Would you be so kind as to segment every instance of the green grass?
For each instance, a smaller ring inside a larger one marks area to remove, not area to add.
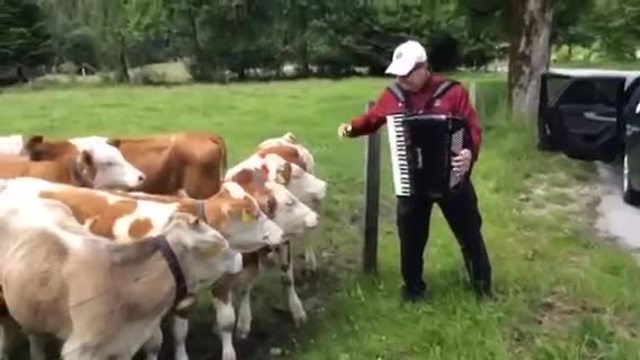
[[[485,142],[474,175],[484,222],[483,229],[492,261],[498,302],[477,303],[468,287],[457,245],[438,208],[434,208],[431,233],[426,256],[426,274],[433,296],[426,305],[404,305],[399,302],[398,243],[395,233],[391,175],[387,148],[383,147],[383,162],[379,252],[379,278],[373,279],[359,273],[364,178],[363,151],[364,139],[337,140],[336,125],[363,111],[365,101],[376,97],[385,79],[309,80],[277,83],[221,85],[193,85],[171,88],[117,87],[6,92],[0,98],[3,115],[0,132],[41,133],[57,137],[94,134],[129,136],[180,130],[213,130],[225,136],[229,145],[231,164],[249,155],[259,140],[292,130],[315,154],[318,175],[329,182],[328,198],[322,215],[323,229],[318,252],[321,270],[318,278],[297,280],[311,319],[303,328],[293,331],[269,309],[270,303],[278,300],[281,291],[275,270],[260,282],[254,293],[254,328],[268,339],[265,346],[286,348],[290,359],[637,359],[640,355],[640,274],[632,258],[595,237],[587,224],[592,214],[585,210],[593,195],[589,181],[594,172],[591,165],[535,151],[535,131],[532,125],[512,124],[493,112],[504,100],[505,93],[494,77],[485,75],[478,88]],[[215,337],[206,326],[192,329],[192,340],[204,343],[216,343]],[[205,300],[199,317],[203,322],[214,318]],[[458,74],[465,83],[473,79],[473,74]]]

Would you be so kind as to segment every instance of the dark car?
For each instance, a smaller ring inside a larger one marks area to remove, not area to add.
[[[612,164],[621,164],[623,198],[628,204],[640,205],[640,71],[597,70],[575,69],[551,69],[542,75],[538,122],[538,149],[545,151],[561,151],[570,158],[587,161],[599,161]]]

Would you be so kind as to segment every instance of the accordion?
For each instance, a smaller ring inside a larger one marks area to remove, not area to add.
[[[456,174],[453,170],[451,163],[453,158],[458,155],[469,140],[466,122],[463,118],[444,115],[420,114],[398,114],[386,116],[388,131],[395,194],[400,197],[415,196],[440,197],[454,190],[457,185],[463,180],[466,174]]]

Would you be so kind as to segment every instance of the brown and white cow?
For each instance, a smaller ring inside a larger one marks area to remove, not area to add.
[[[0,191],[5,194],[21,194],[25,197],[37,197],[58,200],[69,206],[77,220],[92,232],[120,242],[128,242],[158,233],[169,217],[176,212],[184,212],[199,216],[229,240],[234,250],[241,252],[252,252],[267,247],[275,247],[283,241],[283,231],[263,213],[254,198],[248,195],[241,186],[233,182],[225,182],[217,194],[205,200],[198,200],[182,197],[161,196],[137,193],[111,192],[93,190],[58,184],[32,178],[11,179],[0,184]],[[176,359],[187,359],[185,344],[189,323],[184,319],[175,318],[173,329],[176,353]]]
[[[232,360],[236,358],[232,343],[232,337],[235,321],[232,303],[232,289],[238,290],[240,297],[236,333],[239,338],[245,338],[250,332],[252,319],[250,301],[251,290],[260,273],[260,264],[267,254],[259,251],[243,255],[243,271],[235,276],[224,277],[214,289],[214,305],[216,309],[218,326],[223,345],[223,360]],[[293,181],[306,181],[308,185],[307,190],[303,195],[310,199],[324,196],[324,189],[321,182],[314,182],[315,178],[303,178],[296,173],[300,168],[285,161],[281,157],[274,155],[261,156],[257,155],[248,158],[232,167],[225,175],[225,179],[239,182],[244,188],[258,198],[251,188],[259,188],[261,183],[274,190],[274,193],[281,194],[276,202],[277,206],[287,208],[299,204],[303,204],[284,184],[289,184]],[[296,326],[306,321],[307,316],[301,301],[295,290],[291,244],[294,239],[301,238],[307,233],[316,227],[318,223],[318,214],[304,204],[305,212],[312,214],[313,218],[306,220],[304,229],[291,234],[284,243],[276,248],[280,260],[285,297]],[[280,219],[274,218],[275,222],[285,230],[291,225],[286,222],[286,215]],[[292,174],[297,174],[294,180]]]
[[[145,174],[146,178],[139,191],[155,194],[165,194],[170,195],[181,194],[198,199],[205,199],[216,193],[220,188],[222,176],[226,170],[227,164],[227,149],[223,138],[215,134],[195,133],[178,133],[180,134],[152,135],[137,138],[111,138],[100,136],[92,136],[71,138],[66,140],[57,140],[45,139],[40,135],[35,135],[28,138],[24,146],[24,151],[32,160],[52,160],[80,150],[84,145],[99,142],[113,145],[121,151],[125,158]]]
[[[260,156],[277,155],[291,164],[293,175],[292,173],[291,180],[285,178],[287,181],[286,185],[290,191],[306,204],[317,212],[321,212],[321,204],[326,194],[326,182],[318,179],[315,175],[315,159],[309,150],[297,140],[296,136],[292,132],[288,132],[281,136],[270,138],[263,141],[257,146],[256,154]],[[304,248],[305,262],[309,270],[314,273],[317,268],[317,259],[313,248],[314,240],[317,235],[317,231],[307,234],[303,240]],[[317,195],[311,197],[311,194]]]
[[[234,290],[240,293],[239,310],[237,326],[238,337],[245,337],[249,334],[251,324],[250,291],[254,282],[259,274],[260,266],[260,260],[268,251],[260,250],[243,252],[243,268],[240,274],[228,274],[212,287],[212,299],[216,314],[217,327],[222,343],[222,360],[228,360],[236,358],[232,340],[236,318],[233,306],[233,294]],[[246,168],[235,171],[227,180],[241,185],[246,192],[256,199],[265,213],[285,232],[287,244],[292,239],[301,236],[318,225],[318,215],[301,202],[282,185],[266,179],[260,171]],[[283,261],[282,273],[285,293],[296,323],[302,323],[306,318],[306,314],[294,287],[293,274],[290,261]],[[195,200],[186,198],[154,195],[133,192],[121,194],[141,199],[149,199],[159,201],[176,201],[183,204],[191,203]],[[187,318],[174,318],[174,327],[188,328]],[[253,164],[259,170],[265,164],[263,160],[258,158],[258,162]],[[278,246],[274,248],[281,254],[287,254],[284,247]],[[230,238],[231,247],[235,246],[231,237]]]
[[[53,160],[41,161],[34,161],[15,155],[0,155],[0,178],[5,179],[20,177],[33,177],[50,181],[86,187],[104,189],[134,189],[140,186],[145,180],[145,175],[126,160],[118,149],[105,143],[96,142],[85,146],[79,151],[67,154]]]
[[[136,242],[119,243],[93,233],[77,222],[72,209],[57,200],[36,198],[4,193],[0,198],[0,284],[10,316],[29,334],[33,360],[46,359],[41,335],[52,334],[64,341],[61,359],[129,359],[143,346],[159,351],[162,338],[160,324],[161,318],[184,297],[215,281],[224,273],[237,271],[242,266],[238,254],[231,256],[232,262],[225,261],[233,252],[222,235],[195,216],[180,212],[173,213],[167,220],[157,237],[139,238]]]

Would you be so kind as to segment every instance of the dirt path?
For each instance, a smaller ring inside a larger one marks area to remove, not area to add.
[[[601,201],[597,208],[598,216],[596,223],[597,229],[613,240],[622,247],[633,253],[640,265],[640,209],[626,204],[622,199],[621,188],[622,183],[620,170],[614,167],[598,163],[597,167],[600,179],[599,188],[601,195]]]

